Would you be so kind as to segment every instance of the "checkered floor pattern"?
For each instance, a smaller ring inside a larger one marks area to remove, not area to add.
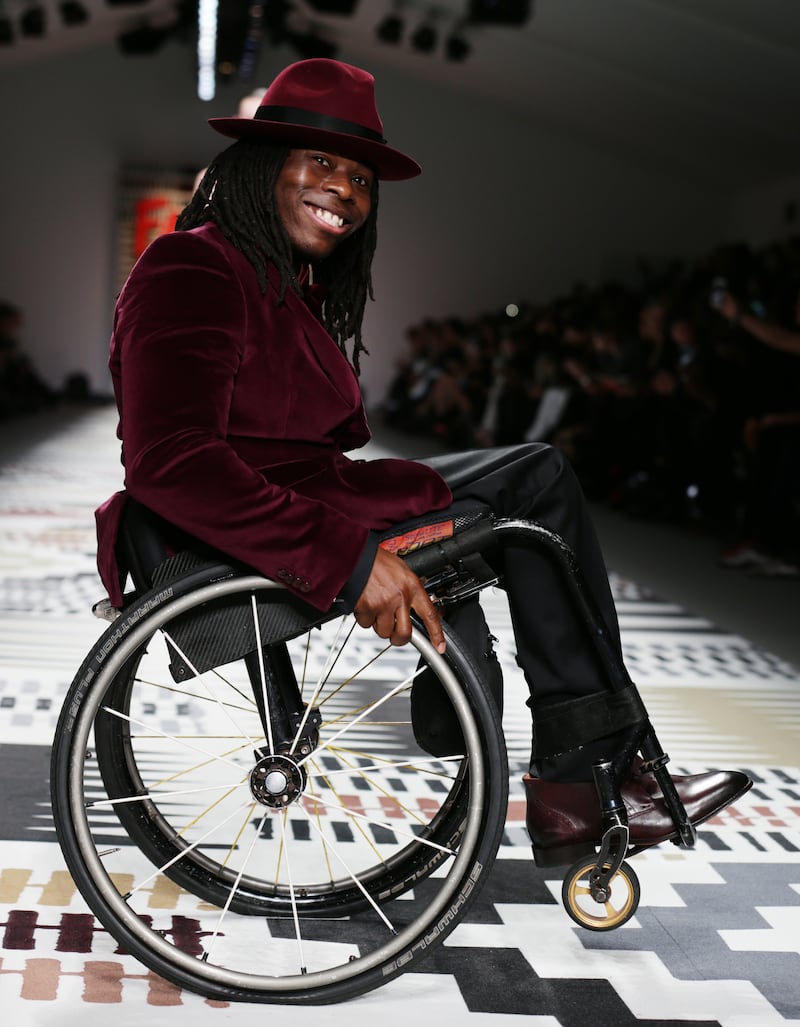
[[[509,616],[502,592],[484,593],[484,603],[501,659],[506,684],[505,723],[511,773],[511,794],[503,843],[488,883],[464,924],[415,972],[342,1007],[320,1007],[312,1015],[322,1023],[406,1025],[410,1017],[496,1027],[499,1015],[515,1027],[702,1023],[747,1027],[800,1024],[800,674],[796,668],[649,592],[643,584],[612,576],[627,660],[676,772],[693,772],[717,765],[748,769],[756,785],[737,805],[703,826],[692,853],[666,846],[635,857],[643,897],[635,918],[618,931],[601,934],[581,930],[563,913],[557,872],[537,870],[530,860],[521,783],[530,737],[523,682],[515,664]],[[10,1022],[21,1025],[139,1023],[157,1006],[157,1024],[262,1024],[265,1008],[212,1002],[167,985],[122,952],[91,917],[67,874],[52,829],[48,796],[49,748],[64,693],[83,657],[103,627],[89,612],[101,593],[94,567],[93,508],[119,485],[120,475],[111,408],[50,414],[50,423],[4,425],[0,431],[0,766],[4,788],[0,836],[0,990]],[[282,1007],[280,1024],[305,1023],[308,1011]],[[373,443],[369,455],[386,455]]]

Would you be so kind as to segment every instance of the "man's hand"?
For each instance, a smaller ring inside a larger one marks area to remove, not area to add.
[[[741,309],[739,303],[730,292],[725,291],[722,295],[717,308],[719,312],[724,318],[733,323],[737,322],[741,315]]]
[[[363,627],[372,627],[381,638],[389,639],[393,645],[403,645],[410,640],[412,628],[410,614],[412,608],[424,623],[431,641],[438,652],[444,653],[446,645],[441,625],[441,618],[420,580],[399,557],[378,548],[375,560],[366,585],[355,606],[354,612],[357,622]]]

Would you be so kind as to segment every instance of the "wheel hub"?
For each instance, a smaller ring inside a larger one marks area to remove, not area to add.
[[[250,775],[250,785],[253,796],[259,803],[274,809],[282,809],[294,802],[303,794],[306,782],[306,776],[303,768],[297,765],[289,756],[276,754],[265,756],[258,760]]]

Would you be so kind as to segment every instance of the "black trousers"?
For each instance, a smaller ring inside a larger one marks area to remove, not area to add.
[[[562,453],[544,444],[528,444],[504,448],[474,451],[434,457],[423,461],[441,474],[451,488],[455,500],[476,500],[488,506],[496,516],[534,520],[560,535],[575,553],[587,587],[607,628],[608,634],[622,664],[618,621],[603,558],[580,485]],[[574,606],[558,566],[541,550],[508,544],[501,555],[503,576],[515,635],[517,661],[523,671],[530,691],[532,706],[581,697],[605,690],[608,686],[585,623]]]

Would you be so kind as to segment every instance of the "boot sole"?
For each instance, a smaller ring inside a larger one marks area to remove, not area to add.
[[[532,845],[533,856],[535,865],[539,868],[547,868],[568,865],[587,855],[594,855],[596,851],[596,845],[590,841],[570,845],[543,849]]]

